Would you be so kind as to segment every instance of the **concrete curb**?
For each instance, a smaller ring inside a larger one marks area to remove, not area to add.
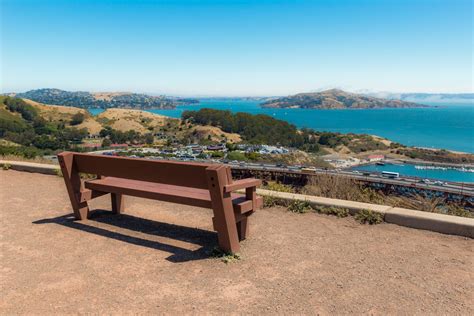
[[[362,210],[369,210],[383,214],[385,222],[407,227],[432,231],[447,234],[474,238],[474,218],[468,218],[441,214],[425,212],[408,209],[394,207],[383,205],[373,204],[344,200],[297,194],[260,189],[257,189],[257,194],[264,196],[269,196],[289,201],[296,200],[306,201],[313,206],[334,206],[348,209],[352,215]]]
[[[407,227],[432,231],[447,234],[474,238],[474,219],[419,211],[382,205],[373,204],[344,200],[290,193],[273,191],[262,189],[257,189],[257,194],[264,196],[270,196],[288,201],[297,200],[306,201],[314,206],[334,206],[348,209],[352,215],[362,210],[369,210],[383,214],[385,222]],[[58,165],[52,165],[28,162],[0,160],[0,166],[7,165],[13,170],[22,171],[52,175],[57,175],[60,169]]]
[[[60,168],[58,165],[52,165],[36,163],[29,162],[17,161],[0,160],[0,166],[3,168],[4,165],[8,165],[10,169],[20,171],[25,171],[34,173],[38,173],[52,175],[57,175]]]

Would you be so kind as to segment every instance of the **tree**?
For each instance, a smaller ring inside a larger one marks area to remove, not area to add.
[[[81,124],[84,120],[85,119],[85,115],[83,113],[79,112],[75,114],[74,114],[71,119],[70,123],[72,126]]]
[[[113,143],[109,140],[111,139],[105,138],[104,138],[102,142],[101,148],[102,147],[106,148],[107,147],[111,147],[109,146]]]

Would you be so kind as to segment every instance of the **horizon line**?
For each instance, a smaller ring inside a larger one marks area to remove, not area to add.
[[[33,88],[17,91],[10,91],[6,92],[0,89],[0,95],[10,94],[25,93],[25,92],[44,89],[55,89],[70,92],[108,93],[140,94],[155,96],[182,97],[209,98],[258,98],[281,97],[294,95],[304,93],[316,93],[331,90],[340,90],[346,92],[358,94],[417,94],[440,95],[442,94],[447,95],[455,95],[470,94],[474,95],[474,91],[466,92],[424,92],[418,91],[414,92],[388,91],[378,91],[367,89],[353,89],[336,87],[332,88],[320,88],[308,91],[303,91],[285,94],[226,94],[186,93],[175,93],[157,92],[125,90],[86,90],[82,89],[74,90],[68,90],[61,88],[52,88],[49,87],[45,88]]]

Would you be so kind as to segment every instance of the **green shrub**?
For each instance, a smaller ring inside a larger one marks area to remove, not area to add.
[[[11,165],[7,163],[4,163],[2,167],[3,170],[9,170],[11,167]]]
[[[226,158],[229,160],[246,161],[247,159],[247,158],[244,153],[236,151],[233,151],[228,153]]]
[[[211,256],[215,258],[219,258],[222,262],[226,263],[226,264],[235,262],[241,259],[241,258],[240,254],[236,253],[229,253],[224,251],[217,247],[215,247],[211,252]]]
[[[363,224],[370,224],[370,225],[382,223],[383,221],[383,215],[380,213],[369,210],[361,210],[354,216],[355,220],[356,220]]]
[[[306,213],[312,210],[312,208],[308,201],[294,200],[288,205],[288,209],[290,212],[297,213]]]
[[[281,192],[294,193],[296,192],[292,186],[279,183],[275,182],[268,182],[264,187],[264,189]]]
[[[347,217],[349,214],[349,210],[345,208],[338,207],[332,206],[327,207],[325,206],[320,206],[315,209],[315,211],[321,214],[329,215],[333,215],[338,217],[339,218]]]
[[[273,196],[263,196],[263,207],[266,208],[270,208],[276,206],[283,206],[287,207],[288,206],[288,202],[286,200]]]

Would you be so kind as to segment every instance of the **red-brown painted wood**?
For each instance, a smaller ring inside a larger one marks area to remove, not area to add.
[[[120,214],[123,213],[124,209],[123,196],[122,194],[115,193],[111,193],[111,200],[112,208],[112,212],[116,214]]]
[[[237,253],[240,249],[235,216],[233,211],[231,194],[227,192],[224,192],[224,186],[228,184],[228,174],[226,168],[223,166],[212,166],[207,169],[207,178],[211,199],[212,208],[214,212],[214,226],[218,233],[218,242],[220,248],[227,252],[233,253]]]
[[[82,172],[92,174],[99,174],[103,176],[108,176],[159,183],[205,189],[207,190],[206,169],[210,164],[196,163],[189,163],[166,161],[159,161],[135,158],[115,157],[109,156],[74,153],[74,161],[78,169]]]
[[[245,239],[248,233],[248,216],[263,204],[263,199],[256,196],[256,186],[261,184],[260,180],[248,179],[232,181],[231,170],[228,166],[212,164],[159,161],[65,152],[58,155],[66,186],[76,219],[85,220],[90,212],[86,201],[111,192],[112,211],[119,214],[124,210],[123,195],[129,195],[146,198],[213,209],[213,227],[217,231],[219,245],[222,250],[233,253],[238,252],[240,248],[239,240]],[[97,174],[99,178],[82,182],[79,173]],[[247,189],[245,195],[238,194],[231,192],[243,188]]]
[[[58,154],[58,159],[68,193],[72,206],[74,213],[76,219],[82,220],[87,219],[89,213],[89,209],[87,201],[81,201],[81,190],[82,186],[79,171],[74,163],[74,153],[64,153],[59,155]]]

